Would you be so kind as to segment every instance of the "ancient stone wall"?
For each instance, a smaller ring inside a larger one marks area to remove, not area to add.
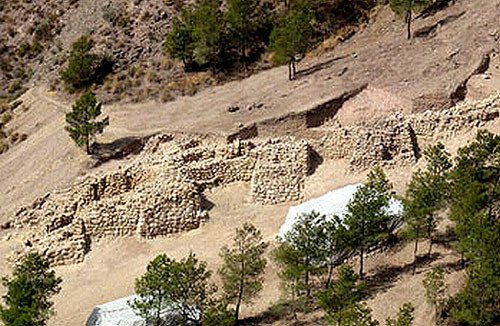
[[[302,198],[302,191],[304,184],[305,178],[310,170],[310,149],[307,141],[290,141],[279,139],[270,139],[260,147],[257,154],[257,160],[251,183],[251,194],[252,198],[256,203],[265,204],[273,204],[296,200]]]
[[[91,247],[92,242],[104,239],[128,236],[151,238],[194,229],[208,219],[203,190],[209,187],[221,186],[238,181],[250,182],[250,194],[253,201],[260,204],[275,204],[301,199],[305,181],[312,168],[312,158],[315,151],[324,159],[344,159],[348,161],[352,170],[363,170],[375,165],[414,164],[421,154],[418,142],[419,137],[451,136],[458,131],[478,127],[499,117],[500,103],[500,93],[486,100],[477,102],[465,102],[453,108],[439,112],[429,111],[411,115],[395,114],[370,126],[343,126],[332,124],[309,130],[307,140],[291,138],[256,139],[243,141],[236,139],[230,143],[189,136],[158,135],[150,138],[139,155],[128,165],[117,170],[91,177],[64,191],[50,193],[34,201],[32,205],[20,209],[10,223],[14,227],[26,229],[25,240],[26,250],[36,250],[45,254],[54,265],[81,262]]]

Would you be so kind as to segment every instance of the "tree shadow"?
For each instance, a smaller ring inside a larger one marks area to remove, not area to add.
[[[451,4],[455,4],[456,0],[437,0],[425,8],[415,19],[424,18],[426,18],[434,15],[440,11],[445,9],[451,5]]]
[[[413,263],[408,263],[402,266],[387,265],[381,266],[376,268],[372,275],[365,277],[364,281],[368,293],[372,297],[381,292],[384,292],[391,288],[401,275],[412,273],[415,267]],[[416,264],[417,274],[420,273],[417,269],[428,266],[433,262],[443,257],[440,253],[433,253],[430,255],[418,256]]]
[[[310,167],[308,173],[309,175],[313,175],[318,167],[324,162],[324,160],[322,156],[315,150],[311,148],[310,149]]]
[[[448,24],[454,21],[455,21],[461,17],[467,12],[464,11],[458,14],[448,16],[429,26],[426,26],[421,28],[417,30],[413,33],[414,37],[419,38],[428,38],[432,37],[436,35],[439,28],[446,24]]]
[[[324,62],[322,62],[306,69],[302,70],[300,70],[295,74],[294,79],[295,80],[305,77],[314,73],[321,70],[331,67],[335,62],[343,59],[348,57],[346,54],[345,56],[335,57]]]
[[[308,318],[307,320],[303,320],[294,317],[306,313],[300,309],[295,309],[296,314],[294,311],[293,304],[286,302],[282,302],[254,316],[247,317],[239,321],[239,326],[269,325],[278,321],[286,322],[286,325],[294,326],[317,325],[328,325],[323,317]],[[320,310],[320,307],[312,307],[307,312],[312,312]]]
[[[138,154],[143,148],[145,144],[147,138],[133,137],[125,137],[113,141],[109,143],[94,143],[92,146],[92,158],[96,160],[100,164],[115,159],[121,159],[127,156],[132,155]]]

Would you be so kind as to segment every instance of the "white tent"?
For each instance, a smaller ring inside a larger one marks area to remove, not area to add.
[[[129,302],[132,302],[140,297],[136,295],[125,297],[117,300],[96,306],[93,310],[86,323],[86,326],[147,326],[146,321],[141,317],[136,314],[134,310],[130,307]],[[173,319],[178,315],[177,310],[172,306],[162,311],[161,316],[166,319],[169,317]],[[199,318],[199,312],[195,312],[196,316],[193,318]]]
[[[137,298],[136,294],[131,296],[122,298],[117,300],[96,306],[93,310],[86,323],[86,326],[145,326],[146,324],[145,320],[141,317],[136,315],[135,311],[127,304]]]
[[[314,210],[322,215],[329,217],[336,215],[342,218],[345,214],[347,210],[347,205],[361,184],[357,184],[353,185],[349,185],[339,189],[334,190],[322,196],[289,208],[285,221],[278,232],[278,236],[282,238],[292,227],[296,221],[298,216],[303,213],[309,213]],[[402,213],[403,208],[401,202],[395,199],[391,199],[389,213],[396,214]]]

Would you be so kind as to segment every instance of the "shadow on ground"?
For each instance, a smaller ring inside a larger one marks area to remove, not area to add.
[[[92,146],[92,158],[96,160],[100,164],[108,161],[114,159],[121,159],[130,155],[134,155],[139,153],[143,148],[147,139],[148,138],[132,137],[124,137],[109,143],[97,143]]]
[[[299,70],[295,75],[294,79],[296,80],[310,75],[313,74],[318,71],[328,68],[334,65],[335,62],[343,59],[349,56],[339,56],[341,57],[336,57],[328,60],[324,62],[320,63],[308,68],[303,70]]]

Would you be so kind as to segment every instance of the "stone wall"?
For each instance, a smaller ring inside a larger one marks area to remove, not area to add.
[[[12,226],[25,229],[26,251],[36,250],[45,254],[54,265],[82,262],[93,241],[126,236],[136,236],[148,239],[197,228],[208,219],[203,191],[207,188],[225,185],[237,181],[250,182],[250,194],[253,201],[259,204],[275,204],[302,199],[305,180],[312,169],[312,158],[315,151],[324,159],[346,159],[352,170],[362,170],[377,165],[406,165],[415,163],[420,155],[418,139],[422,137],[452,136],[459,131],[483,126],[486,122],[499,118],[500,93],[484,101],[463,103],[453,108],[438,112],[430,111],[409,115],[397,113],[370,126],[352,126],[344,127],[334,123],[308,130],[307,137],[298,140],[290,137],[267,139],[223,141],[186,135],[158,135],[150,138],[139,155],[131,162],[122,168],[89,178],[64,191],[50,193],[35,200],[32,205],[21,208],[10,222]]]
[[[270,139],[259,148],[257,155],[257,160],[255,169],[252,176],[251,185],[251,194],[252,198],[256,203],[265,204],[274,204],[301,199],[305,178],[308,174],[310,170],[310,151],[309,144],[305,141],[295,141],[279,139]]]

